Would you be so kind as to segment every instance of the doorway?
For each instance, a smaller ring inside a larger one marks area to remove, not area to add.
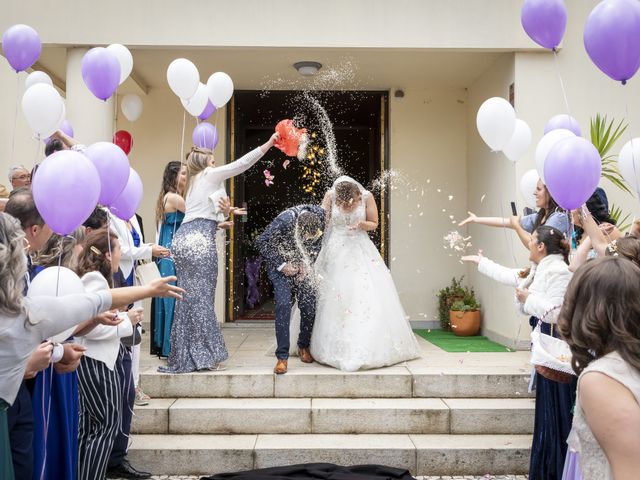
[[[388,92],[359,92],[236,91],[227,112],[228,135],[227,157],[234,160],[267,141],[279,120],[293,119],[298,127],[306,128],[310,138],[308,151],[310,155],[300,160],[294,157],[289,157],[274,147],[250,170],[232,179],[227,187],[233,206],[247,206],[248,216],[235,218],[235,225],[228,235],[227,264],[227,298],[226,321],[268,321],[274,319],[273,287],[267,277],[264,264],[255,247],[254,240],[280,212],[295,205],[312,203],[319,204],[334,180],[327,166],[328,128],[308,98],[314,98],[313,105],[321,104],[332,124],[330,130],[334,134],[337,163],[343,171],[366,187],[382,177],[388,166],[387,130],[388,126]],[[375,192],[380,218],[380,228],[370,236],[387,262],[388,251],[388,198],[383,190]],[[267,173],[273,176],[273,183],[268,182]]]

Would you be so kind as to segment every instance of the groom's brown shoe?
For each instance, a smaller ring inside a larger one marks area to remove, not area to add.
[[[309,348],[300,347],[298,350],[298,353],[301,361],[305,363],[312,363],[315,361],[314,360],[310,352]]]
[[[286,359],[278,359],[275,367],[274,368],[274,373],[277,374],[282,374],[287,373],[288,365],[288,360]]]

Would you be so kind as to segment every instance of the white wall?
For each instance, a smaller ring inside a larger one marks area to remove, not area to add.
[[[508,99],[510,84],[514,82],[515,72],[514,54],[503,56],[487,69],[468,90],[467,117],[467,163],[468,209],[479,216],[506,217],[511,215],[510,202],[515,200],[520,211],[525,205],[517,193],[517,168],[501,153],[492,153],[479,136],[476,125],[476,113],[481,104],[488,98],[496,96]],[[474,265],[467,266],[468,278],[475,289],[482,307],[483,334],[509,345],[516,345],[515,340],[527,339],[528,329],[525,317],[517,312],[514,305],[513,288],[499,285],[478,273]],[[474,253],[481,248],[485,255],[498,263],[515,268],[525,266],[527,258],[525,250],[513,231],[500,228],[494,228],[478,225],[469,225],[468,230],[473,246],[469,253]],[[522,117],[516,98],[516,114]]]
[[[462,89],[420,90],[405,90],[404,98],[390,98],[390,168],[400,176],[390,182],[398,188],[391,191],[390,266],[404,307],[412,320],[437,320],[437,291],[449,283],[452,277],[462,275],[465,270],[456,256],[449,256],[443,247],[443,237],[449,230],[457,229],[448,215],[453,215],[458,221],[464,217],[467,201],[466,168],[466,92]]]

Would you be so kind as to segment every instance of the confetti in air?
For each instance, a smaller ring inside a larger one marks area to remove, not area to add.
[[[265,185],[268,187],[271,185],[273,185],[273,181],[275,177],[274,175],[271,175],[270,171],[267,169],[268,170],[264,170],[265,181]]]
[[[452,231],[444,236],[444,246],[445,250],[452,250],[460,253],[464,253],[466,249],[472,246],[471,242],[469,242],[472,236],[464,237],[457,231]]]

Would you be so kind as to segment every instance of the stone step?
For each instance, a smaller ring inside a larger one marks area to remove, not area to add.
[[[211,474],[294,464],[324,462],[346,465],[367,464],[373,463],[408,469],[415,475],[482,475],[488,472],[495,474],[517,474],[526,473],[529,461],[531,437],[527,435],[341,435],[330,434],[279,435],[262,434],[258,435],[135,435],[128,453],[131,462],[138,468],[158,474],[191,475]]]
[[[309,434],[441,434],[526,434],[532,432],[535,401],[527,398],[515,399],[484,399],[380,398],[349,399],[341,398],[242,398],[232,399],[200,398],[182,398],[178,399],[152,399],[148,406],[136,407],[132,431],[141,434],[281,434],[292,433]]]
[[[343,372],[314,364],[310,365],[301,364],[284,375],[274,375],[271,366],[230,368],[226,371],[174,375],[157,373],[154,368],[148,368],[141,373],[141,387],[153,398],[323,398],[508,398],[527,397],[529,373],[525,368],[513,366],[470,366],[465,365],[434,367],[408,365],[388,367],[383,369],[355,372]]]

